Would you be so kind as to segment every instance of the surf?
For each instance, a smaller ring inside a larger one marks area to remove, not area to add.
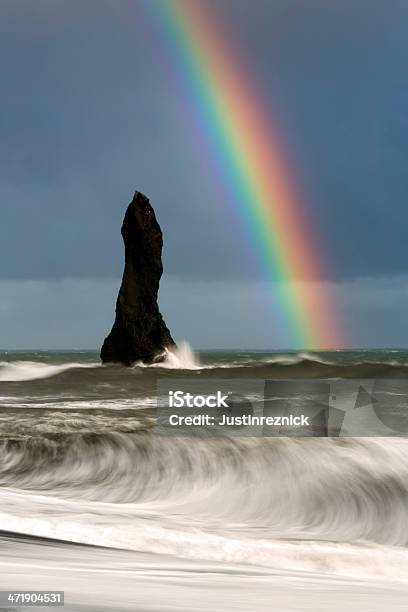
[[[247,563],[293,571],[310,571],[360,577],[375,576],[404,580],[408,574],[408,469],[406,465],[408,440],[382,439],[352,439],[345,441],[327,439],[223,440],[162,438],[143,432],[136,434],[116,433],[53,436],[51,431],[49,437],[1,443],[0,529],[8,531],[93,545],[220,562]]]
[[[77,362],[58,364],[53,364],[34,361],[2,361],[0,364],[0,382],[22,382],[49,378],[73,369],[85,369],[98,367],[100,363],[85,363]]]

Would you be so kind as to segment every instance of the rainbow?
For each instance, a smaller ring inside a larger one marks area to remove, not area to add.
[[[304,208],[296,195],[283,148],[271,126],[270,112],[266,113],[261,98],[257,93],[225,32],[220,32],[220,26],[209,13],[210,2],[199,0],[147,0],[147,4],[157,23],[171,63],[182,83],[184,93],[204,136],[210,145],[217,166],[228,189],[242,224],[249,235],[263,275],[267,279],[271,297],[280,314],[280,325],[284,327],[289,345],[294,348],[314,349],[335,348],[339,346],[338,320],[328,290],[323,290],[324,284],[311,281],[324,277],[324,267],[317,254],[316,240],[308,226]]]

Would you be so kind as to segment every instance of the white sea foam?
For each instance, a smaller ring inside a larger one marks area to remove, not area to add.
[[[28,361],[18,361],[10,362],[2,361],[0,364],[0,382],[10,382],[27,381],[47,378],[75,368],[94,368],[101,365],[98,363],[76,363],[52,364],[40,362]]]
[[[242,355],[239,359],[224,362],[200,363],[199,359],[187,341],[181,341],[176,348],[166,350],[163,356],[163,360],[157,363],[147,365],[140,362],[136,364],[136,367],[149,367],[169,369],[192,370],[204,370],[221,369],[244,368],[249,366],[276,365],[291,366],[307,361],[318,364],[327,365],[334,365],[333,362],[325,360],[318,355],[311,353],[298,353],[278,354],[271,357],[266,357],[261,359],[248,356],[248,359],[242,359]]]
[[[91,503],[83,504],[87,517],[92,517],[92,524],[78,516],[74,518],[74,503],[55,501],[62,511],[57,513],[50,499],[45,507],[42,497],[29,495],[30,509],[26,516],[16,516],[6,513],[0,513],[0,527],[8,531],[34,535],[38,537],[53,538],[79,543],[152,553],[170,555],[193,560],[205,560],[225,563],[248,564],[273,568],[283,571],[300,571],[325,573],[356,578],[378,578],[408,582],[408,550],[400,548],[363,544],[353,544],[338,542],[269,540],[248,538],[228,537],[195,529],[170,529],[157,523],[154,515],[146,519],[131,517],[127,506],[121,507],[121,521],[106,520],[110,509],[107,503],[103,509],[93,508]],[[35,518],[31,517],[31,505],[34,510]],[[49,515],[45,516],[47,508]]]
[[[92,410],[137,410],[142,408],[157,407],[157,396],[145,396],[135,398],[101,399],[91,400],[93,399],[82,400],[72,399],[65,401],[57,399],[53,401],[36,401],[29,398],[18,399],[10,397],[0,397],[1,406],[4,408],[35,409],[81,411]]]
[[[178,346],[172,349],[167,349],[162,356],[162,360],[152,364],[146,364],[139,362],[134,366],[133,373],[140,373],[140,369],[151,368],[192,371],[209,370],[225,370],[279,366],[285,366],[289,368],[297,365],[301,366],[305,363],[327,366],[340,367],[348,364],[336,363],[324,358],[318,354],[305,352],[295,353],[288,353],[266,354],[247,356],[243,359],[241,354],[235,358],[232,353],[230,360],[214,360],[202,363],[187,341],[181,341]],[[101,368],[102,364],[98,362],[73,362],[56,364],[36,361],[0,361],[0,382],[10,382],[27,381],[48,378],[72,369]],[[366,361],[350,362],[350,366],[358,366],[371,365],[393,367],[407,367],[407,362],[392,361]],[[118,364],[110,364],[103,367],[118,367]]]
[[[146,612],[206,612],[210,610],[214,612],[268,612],[272,609],[281,612],[328,612],[368,612],[400,612],[405,609],[408,595],[407,583],[386,581],[380,579],[365,581],[359,579],[334,577],[302,572],[285,572],[242,564],[187,560],[175,557],[110,549],[70,546],[58,543],[14,541],[11,547],[7,537],[0,563],[0,583],[5,590],[18,579],[19,588],[29,590],[54,588],[66,592],[65,611],[70,612],[85,609],[89,612],[134,612],[136,603],[137,609]]]
[[[180,341],[177,347],[170,349],[166,349],[163,355],[163,360],[153,364],[147,365],[140,362],[136,364],[136,367],[149,367],[169,369],[188,370],[199,370],[204,367],[200,364],[189,343],[185,341]]]

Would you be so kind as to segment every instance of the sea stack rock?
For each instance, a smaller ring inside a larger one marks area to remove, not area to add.
[[[174,342],[158,308],[157,299],[160,279],[163,271],[161,255],[163,243],[161,229],[156,219],[154,211],[147,197],[140,192],[136,192],[126,212],[121,231],[125,248],[125,266],[122,282],[116,304],[116,317],[112,330],[104,342],[101,351],[102,362],[117,362],[127,366],[139,361],[150,363],[161,359],[166,348],[174,346]]]

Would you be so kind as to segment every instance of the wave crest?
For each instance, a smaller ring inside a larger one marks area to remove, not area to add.
[[[101,364],[95,363],[73,363],[57,364],[53,365],[48,363],[29,361],[20,361],[6,362],[2,361],[0,364],[0,382],[16,382],[29,381],[39,379],[43,379],[58,375],[63,372],[73,369],[82,368],[80,369],[97,367]]]
[[[182,370],[197,370],[202,369],[203,365],[200,365],[198,358],[193,351],[189,343],[185,341],[181,341],[175,348],[165,350],[164,354],[162,355],[163,359],[159,362],[147,365],[140,362],[136,363],[136,367],[173,369]]]

